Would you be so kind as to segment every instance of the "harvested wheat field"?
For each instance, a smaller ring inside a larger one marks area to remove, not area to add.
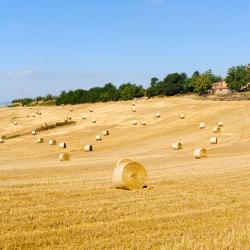
[[[226,249],[250,249],[250,101],[208,101],[194,100],[191,96],[136,100],[136,112],[131,112],[131,101],[125,102],[85,105],[72,106],[23,108],[0,108],[0,135],[7,138],[0,146],[0,249]],[[147,172],[148,180],[145,188],[138,190],[129,190],[115,189],[112,182],[112,173],[117,161],[124,158],[130,159],[143,165]],[[218,144],[210,144],[210,138],[214,136],[213,129],[220,121],[224,122],[220,132],[216,133]],[[207,148],[207,158],[195,159],[193,153],[196,148]],[[67,149],[49,145],[48,141],[53,140],[67,143]],[[110,135],[97,142],[95,136],[109,129]],[[70,161],[59,161],[58,156],[65,152],[70,153]],[[132,120],[147,121],[147,126],[132,126]],[[172,150],[171,145],[180,140],[182,144],[181,150]],[[46,122],[45,130],[37,131],[37,135],[32,135],[32,131],[39,127]],[[93,152],[84,152],[84,145],[93,145]],[[201,120],[207,125],[204,129],[198,128]],[[72,122],[63,124],[68,116],[72,117]],[[44,138],[44,143],[36,143],[37,138]],[[37,111],[41,112],[40,116],[31,117]],[[178,114],[185,114],[185,119],[180,119]],[[88,117],[83,120],[82,115],[88,112]],[[160,117],[156,117],[156,112],[160,112]],[[48,126],[57,122],[58,126]],[[94,118],[97,122],[91,123]]]

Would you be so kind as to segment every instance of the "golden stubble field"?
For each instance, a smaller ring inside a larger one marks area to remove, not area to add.
[[[0,144],[0,249],[222,249],[250,249],[250,101],[228,102],[204,101],[183,97],[136,100],[136,113],[131,112],[131,102],[125,102],[57,107],[11,108],[0,108],[0,135],[22,135]],[[113,188],[111,178],[117,160],[124,157],[143,163],[148,172],[148,187],[138,191],[117,190]],[[30,135],[33,129],[45,122],[49,123],[63,121],[69,115],[77,123],[41,132],[34,136]],[[50,139],[67,142],[67,150],[71,155],[71,162],[59,162],[58,157],[63,150],[47,144]],[[210,145],[209,140],[213,128],[220,119],[224,122],[224,127],[218,135],[218,145]],[[193,150],[197,147],[204,147],[208,149],[208,158],[198,160],[193,158]],[[110,136],[106,137],[100,142],[95,142],[95,136],[106,129],[110,129]],[[176,141],[182,141],[183,149],[179,151],[172,151],[171,144]],[[147,120],[147,126],[131,126],[132,120]],[[83,149],[85,144],[93,144],[94,152],[85,153]],[[25,117],[38,109],[43,115],[35,117]],[[81,115],[86,112],[93,107],[94,113],[88,113],[88,119],[82,120]],[[202,120],[207,124],[204,130],[199,130],[199,124]],[[36,143],[37,137],[43,137],[46,143],[40,144]],[[181,121],[178,117],[179,113],[184,113],[187,118]],[[91,117],[96,118],[97,124],[91,124]],[[162,113],[160,119],[155,117],[156,112]],[[15,120],[19,125],[12,125]]]

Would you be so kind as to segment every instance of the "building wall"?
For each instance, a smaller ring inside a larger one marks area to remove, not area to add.
[[[230,90],[228,89],[219,89],[215,90],[214,94],[221,95],[225,95],[230,93]]]

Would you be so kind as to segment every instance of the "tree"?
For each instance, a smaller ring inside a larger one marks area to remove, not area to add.
[[[118,91],[119,99],[122,100],[131,100],[131,99],[144,96],[145,92],[145,91],[142,86],[137,86],[134,84],[129,83],[125,83],[120,86]]]
[[[55,98],[50,94],[49,94],[44,98],[44,102],[45,101],[53,100]]]
[[[225,79],[229,86],[229,87],[231,90],[240,91],[242,87],[246,85],[250,80],[250,69],[247,67],[242,65],[238,65],[240,66],[232,67],[228,70],[228,73],[226,79]]]
[[[111,83],[108,83],[107,85],[106,83],[102,89],[102,92],[101,97],[100,97],[103,102],[112,101],[116,101],[118,98],[118,91],[116,87]]]
[[[184,82],[183,85],[183,91],[184,93],[193,92],[194,87],[193,86],[193,82],[192,78],[187,77]]]
[[[208,90],[211,88],[212,82],[210,78],[208,73],[206,72],[198,76],[196,76],[193,80],[194,88],[194,92],[201,94],[205,94],[207,91]]]
[[[41,96],[40,96],[36,97],[36,99],[37,103],[38,101],[42,101],[43,99],[43,97]]]
[[[213,74],[211,69],[201,74],[193,74],[192,79],[192,84],[194,91],[194,92],[198,93],[202,95],[206,94],[209,89],[211,89],[213,83],[217,82],[221,80],[221,77]]]
[[[200,75],[199,71],[195,71],[192,76],[192,78],[194,78],[200,76]]]
[[[151,97],[163,94],[162,86],[162,82],[159,82],[159,79],[155,77],[154,77],[152,78],[151,79],[150,86],[146,91],[146,95],[149,97]]]
[[[163,81],[163,86],[165,94],[165,95],[169,96],[177,94],[183,92],[184,88],[184,83],[187,77],[188,76],[184,73],[178,74],[180,73],[173,73],[168,75],[167,75],[165,79]]]

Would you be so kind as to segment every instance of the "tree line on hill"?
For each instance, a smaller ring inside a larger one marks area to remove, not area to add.
[[[172,73],[167,75],[163,80],[153,77],[148,88],[144,88],[143,86],[130,83],[125,83],[117,87],[111,83],[106,84],[102,87],[93,87],[88,90],[80,89],[68,91],[62,91],[59,96],[48,95],[44,97],[40,96],[34,99],[30,98],[17,99],[12,101],[12,103],[20,103],[23,105],[28,105],[34,102],[45,101],[54,101],[56,105],[67,104],[74,104],[89,103],[113,101],[124,100],[130,100],[134,98],[139,98],[145,96],[149,97],[160,96],[171,96],[182,93],[197,93],[201,95],[206,95],[211,88],[213,83],[219,82],[222,78],[220,76],[216,75],[210,70],[203,73],[195,71],[191,77],[188,77],[186,73]],[[231,91],[241,91],[246,84],[250,82],[250,66],[239,65],[231,68],[228,71],[227,77],[225,79]]]

